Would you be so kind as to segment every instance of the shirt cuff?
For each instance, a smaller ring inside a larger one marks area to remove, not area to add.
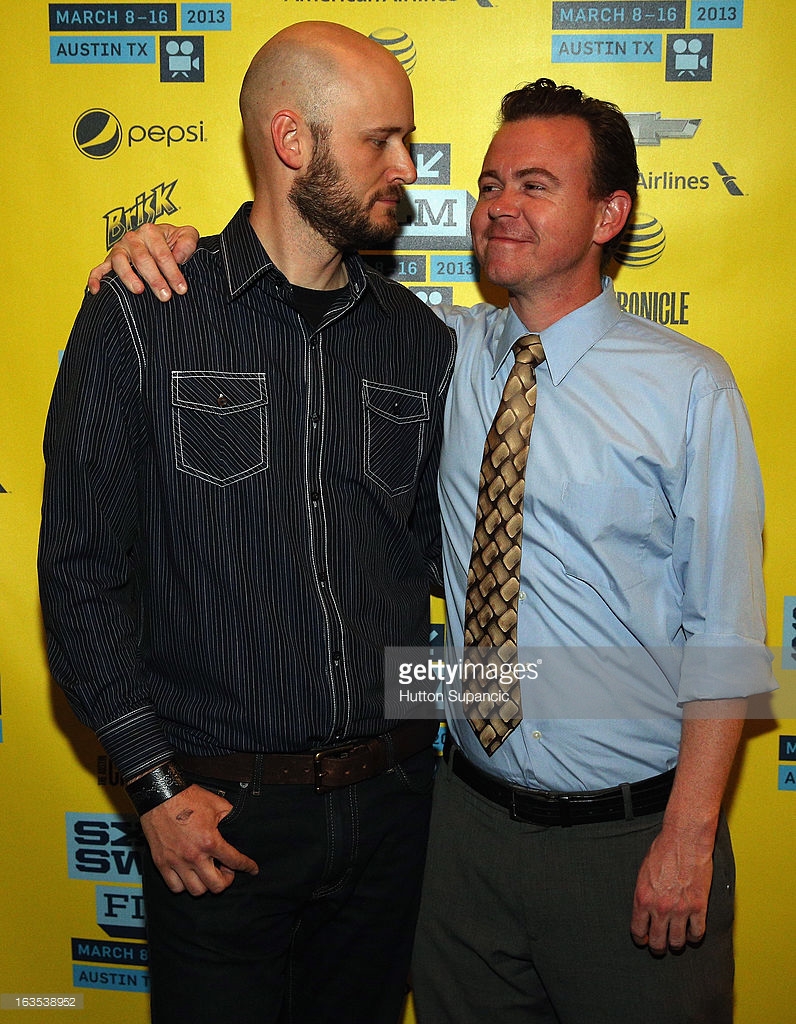
[[[149,706],[134,711],[97,730],[98,738],[114,763],[125,783],[174,758],[175,751],[164,735],[161,722],[154,708]]]
[[[698,634],[690,637],[684,648],[678,692],[678,704],[695,701],[740,698],[773,691],[778,687],[772,671],[773,653],[759,641],[735,635]]]

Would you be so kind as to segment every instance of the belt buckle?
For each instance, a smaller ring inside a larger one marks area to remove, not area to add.
[[[518,788],[510,787],[510,800],[508,809],[511,819],[522,823],[533,824],[539,824],[535,821],[533,816],[523,809],[523,802],[527,794]]]
[[[341,759],[348,756],[357,748],[366,745],[360,742],[353,742],[332,748],[328,748],[315,752],[313,759],[314,768],[315,788],[316,792],[321,793],[329,792],[336,787],[334,786],[325,785],[323,781],[324,773],[322,762],[325,758],[330,757]]]
[[[558,814],[558,820],[552,820],[548,821],[528,814],[523,814],[517,805],[517,798],[522,798],[524,794],[515,788],[511,788],[511,797],[509,807],[509,813],[512,820],[527,823],[549,826],[554,825],[562,827],[568,827],[572,824],[570,812],[572,806],[569,793],[551,793],[537,794],[544,800],[546,805],[545,810],[549,809]]]

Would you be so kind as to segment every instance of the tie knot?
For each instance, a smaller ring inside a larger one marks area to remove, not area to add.
[[[517,339],[513,346],[515,361],[529,364],[534,368],[544,361],[545,355],[541,341],[540,336],[536,334],[528,334]]]

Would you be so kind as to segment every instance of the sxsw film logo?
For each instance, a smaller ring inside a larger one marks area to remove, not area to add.
[[[161,36],[160,41],[160,82],[205,82],[204,40],[203,36],[181,36],[177,37]]]
[[[68,873],[69,878],[103,882],[118,882],[141,883],[141,859],[144,840],[138,820],[131,816],[66,812],[66,825]]]
[[[399,233],[395,244],[398,249],[418,249],[469,250],[471,246],[469,227],[470,216],[475,205],[475,198],[463,189],[413,188],[407,191],[398,211]]]
[[[141,885],[111,886],[100,884],[95,887],[96,919],[98,926],[111,938],[144,938],[146,924],[143,894]]]
[[[409,148],[411,157],[415,165],[417,173],[417,179],[416,184],[426,184],[449,185],[451,181],[451,143],[439,143],[435,144],[423,143],[411,143]]]

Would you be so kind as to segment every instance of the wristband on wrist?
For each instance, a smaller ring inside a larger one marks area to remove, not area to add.
[[[125,788],[137,812],[140,817],[150,810],[188,788],[189,784],[185,781],[177,767],[170,761],[147,772],[143,775],[126,784]]]

